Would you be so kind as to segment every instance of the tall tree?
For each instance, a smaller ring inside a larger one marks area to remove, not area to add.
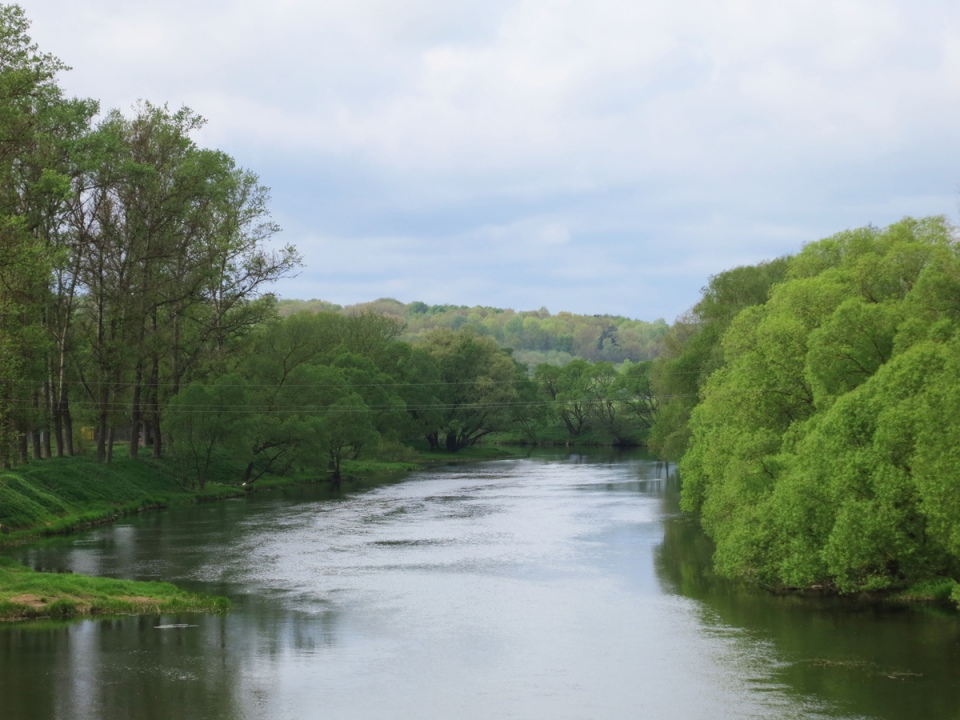
[[[186,107],[175,111],[141,102],[130,119],[114,110],[100,123],[92,146],[101,149],[97,161],[90,166],[90,178],[78,187],[75,224],[84,231],[87,243],[80,269],[81,285],[86,294],[84,328],[92,362],[85,374],[85,387],[97,410],[98,460],[109,456],[108,439],[121,402],[129,404],[130,455],[138,455],[142,427],[146,427],[155,455],[162,453],[162,406],[200,362],[221,362],[233,339],[263,319],[271,306],[257,301],[263,285],[291,271],[300,262],[292,247],[270,252],[264,243],[276,230],[266,207],[267,193],[253,174],[240,169],[223,153],[198,148],[189,137],[204,121]]]
[[[55,258],[46,240],[65,188],[57,155],[61,135],[69,134],[71,111],[76,115],[79,108],[88,114],[89,104],[65,102],[55,76],[66,68],[56,57],[40,52],[27,34],[29,24],[21,7],[14,5],[0,5],[0,366],[0,463],[9,464],[18,445],[21,458],[26,456],[26,431],[40,431],[36,424],[41,410],[40,393],[49,395],[44,364],[43,312],[48,274]],[[27,412],[27,406],[36,406],[36,412]]]

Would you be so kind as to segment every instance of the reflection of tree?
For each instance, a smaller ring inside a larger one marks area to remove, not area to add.
[[[283,612],[254,598],[240,601],[246,612],[223,616],[137,617],[11,627],[0,631],[0,694],[3,720],[37,720],[97,717],[102,720],[136,718],[176,718],[186,720],[231,720],[247,717],[260,694],[269,693],[284,665],[272,663],[265,669],[261,661],[315,653],[336,645],[338,614],[329,609],[317,613]],[[193,627],[157,629],[156,625],[188,624]]]
[[[698,523],[691,516],[677,516],[664,523],[664,540],[655,550],[655,567],[659,578],[671,591],[684,596],[699,599],[707,595],[720,582],[712,571],[711,560],[714,545],[703,532]]]
[[[736,657],[753,656],[758,645],[772,643],[775,657],[784,661],[773,667],[771,681],[782,683],[787,692],[801,697],[798,702],[808,708],[825,700],[836,708],[823,710],[826,716],[855,714],[877,718],[956,717],[960,714],[960,700],[955,691],[955,672],[960,656],[960,631],[955,614],[921,609],[901,609],[876,605],[859,605],[850,599],[774,595],[718,578],[709,567],[713,546],[692,517],[676,514],[676,483],[670,483],[664,502],[665,515],[663,543],[655,550],[655,570],[665,589],[699,602],[701,623],[708,629],[720,629],[741,652]]]
[[[55,717],[59,693],[54,690],[50,678],[67,678],[70,672],[63,665],[63,656],[56,651],[61,647],[69,628],[62,625],[39,631],[33,631],[28,627],[11,627],[0,632],[0,694],[3,717],[11,720],[33,718],[38,720]]]

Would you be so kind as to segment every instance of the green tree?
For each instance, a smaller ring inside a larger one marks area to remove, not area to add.
[[[722,339],[722,363],[706,383],[691,420],[693,442],[681,462],[683,508],[697,512],[716,545],[715,563],[719,572],[773,585],[833,587],[845,592],[893,588],[936,576],[960,577],[953,485],[949,442],[957,397],[956,330],[957,249],[951,227],[941,218],[907,219],[885,229],[869,228],[849,231],[810,245],[789,262],[786,281],[775,287],[767,303],[743,309],[731,322]]]
[[[687,449],[691,438],[689,422],[691,413],[710,375],[724,363],[721,339],[734,318],[744,309],[765,303],[771,291],[787,274],[787,258],[781,258],[753,266],[742,266],[712,276],[708,285],[703,290],[703,296],[690,312],[679,318],[664,336],[660,353],[649,372],[654,393],[659,398],[657,420],[650,433],[649,444],[660,456],[669,459],[679,459]]]
[[[55,261],[45,237],[49,213],[56,213],[64,186],[61,167],[52,164],[59,139],[68,131],[60,126],[80,104],[65,101],[55,77],[67,67],[52,55],[41,53],[28,36],[29,21],[18,5],[0,5],[0,379],[0,464],[10,465],[15,454],[26,460],[26,431],[37,431],[38,413],[23,412],[24,402],[39,404],[39,389],[45,387],[44,406],[50,403],[46,369],[35,361],[44,357],[43,316],[36,310],[45,306],[48,275]]]
[[[440,402],[440,423],[429,431],[426,437],[432,448],[443,447],[452,453],[472,445],[490,433],[514,427],[532,411],[527,390],[530,383],[522,366],[497,346],[492,338],[476,336],[472,331],[439,329],[427,335],[422,346],[430,353],[437,365],[440,383],[437,395]]]
[[[211,384],[193,382],[171,399],[168,407],[169,431],[173,440],[173,454],[177,461],[183,484],[204,488],[214,467],[224,454],[240,458],[246,449],[245,445],[252,432],[256,417],[248,406],[253,393],[240,375],[226,375]]]

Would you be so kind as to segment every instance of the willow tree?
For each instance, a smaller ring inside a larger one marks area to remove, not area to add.
[[[429,430],[426,437],[433,449],[442,447],[452,453],[472,445],[493,432],[511,429],[538,406],[535,387],[526,375],[525,368],[517,362],[491,338],[478,336],[470,330],[456,331],[440,329],[427,334],[421,345],[436,361],[439,379],[436,395],[439,405],[439,424]]]
[[[887,228],[861,228],[811,244],[789,261],[787,276],[765,303],[740,311],[722,338],[723,364],[708,380],[691,420],[693,440],[681,463],[683,508],[700,513],[703,525],[716,544],[715,564],[722,573],[774,585],[832,587],[844,592],[887,589],[939,576],[960,580],[960,525],[957,521],[956,478],[957,339],[960,334],[958,251],[953,229],[943,218],[906,219]]]

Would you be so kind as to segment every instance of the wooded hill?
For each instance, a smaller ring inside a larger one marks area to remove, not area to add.
[[[335,312],[348,316],[372,313],[392,318],[402,324],[401,340],[417,341],[436,328],[460,329],[470,328],[480,335],[492,337],[500,347],[512,349],[514,358],[532,369],[540,363],[564,365],[574,358],[618,364],[624,361],[639,362],[655,358],[669,326],[662,318],[652,322],[607,315],[580,315],[567,312],[552,314],[545,308],[534,311],[523,311],[479,306],[429,305],[419,301],[405,304],[393,299],[383,298],[372,302],[343,306],[319,300],[281,300],[278,305],[279,315],[284,316],[298,312]]]

